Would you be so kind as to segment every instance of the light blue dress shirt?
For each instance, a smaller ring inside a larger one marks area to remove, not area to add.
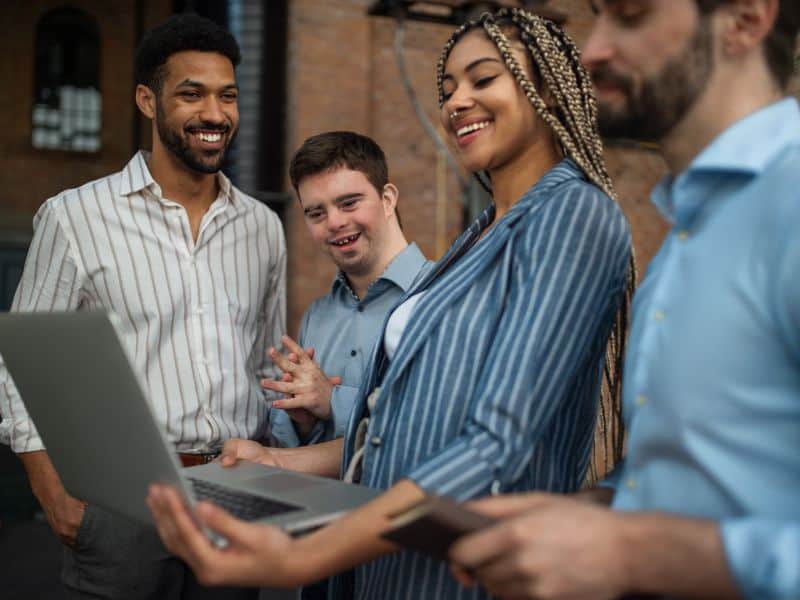
[[[372,348],[380,335],[384,318],[421,275],[426,265],[430,265],[416,244],[412,242],[394,258],[380,277],[371,284],[362,300],[357,298],[341,272],[335,279],[330,293],[315,300],[303,316],[299,334],[299,342],[303,348],[311,347],[315,348],[315,358],[328,376],[340,376],[343,384],[333,387],[331,402],[332,419],[328,421],[320,421],[306,440],[300,440],[290,419],[284,410],[273,409],[270,416],[273,436],[284,446],[296,446],[302,443],[317,443],[343,436]]]
[[[614,507],[621,510],[657,510],[719,521],[728,564],[743,594],[750,598],[800,598],[800,110],[795,99],[786,99],[753,113],[724,131],[677,179],[666,178],[653,192],[653,201],[674,225],[636,294],[625,372],[624,408],[629,430],[627,458],[611,477],[616,486]]]

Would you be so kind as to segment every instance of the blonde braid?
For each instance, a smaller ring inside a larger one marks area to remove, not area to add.
[[[597,128],[597,106],[591,79],[582,65],[578,48],[567,34],[556,24],[518,8],[504,8],[493,14],[485,13],[479,20],[467,22],[456,30],[445,45],[437,65],[437,85],[440,108],[444,102],[443,80],[446,62],[454,46],[466,32],[481,27],[497,48],[504,62],[540,118],[551,127],[565,154],[573,160],[591,181],[615,201],[617,195],[605,164],[603,143]],[[607,345],[603,384],[592,460],[590,464],[589,481],[596,481],[598,477],[596,461],[602,450],[603,470],[608,471],[621,458],[624,442],[624,429],[621,413],[621,395],[623,363],[630,307],[636,279],[636,261],[631,251],[626,287]],[[504,31],[510,23],[514,25],[544,85],[555,102],[554,110],[548,107],[528,75],[511,52],[509,40]]]

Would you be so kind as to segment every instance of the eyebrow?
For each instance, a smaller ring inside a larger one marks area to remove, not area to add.
[[[500,60],[492,57],[483,57],[475,60],[470,63],[465,67],[464,72],[469,72],[480,65],[486,62],[492,62],[504,65]],[[442,79],[453,79],[453,76],[450,74],[445,74]]]
[[[182,81],[176,85],[175,89],[184,87],[199,88],[203,88],[208,87],[201,82],[187,78]],[[220,89],[225,90],[234,89],[238,90],[239,88],[237,83],[233,82],[225,85]]]

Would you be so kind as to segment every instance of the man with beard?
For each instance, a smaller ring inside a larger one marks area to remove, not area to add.
[[[263,439],[267,432],[268,408],[259,379],[275,375],[263,349],[276,344],[285,326],[285,245],[280,221],[270,209],[233,187],[219,169],[238,128],[237,90],[234,69],[240,57],[235,38],[212,22],[190,14],[169,19],[145,35],[136,54],[136,105],[152,123],[152,153],[140,152],[119,172],[59,194],[45,202],[34,219],[34,235],[12,311],[105,309],[118,315],[120,336],[142,378],[155,413],[186,466],[207,462],[228,437]],[[167,553],[153,531],[68,495],[4,367],[0,371],[1,437],[20,457],[51,528],[65,546],[62,579],[71,597],[158,598],[189,598],[207,594],[180,561]],[[213,597],[255,597],[253,590],[214,591]],[[136,459],[120,447],[118,460],[135,468]]]
[[[280,381],[268,379],[263,382],[265,388],[286,396],[274,403],[271,415],[273,436],[286,446],[328,441],[343,436],[373,346],[379,337],[386,315],[412,286],[427,262],[416,244],[408,244],[397,216],[398,188],[389,181],[387,161],[381,148],[370,138],[350,131],[331,131],[309,137],[293,156],[290,167],[290,179],[298,197],[311,238],[319,249],[330,257],[339,270],[329,294],[317,299],[303,316],[298,344],[287,336],[283,341],[289,356],[270,348],[270,355],[285,374]]]
[[[582,55],[597,84],[600,121],[607,135],[657,139],[671,174],[653,191],[653,201],[674,225],[636,295],[623,386],[628,437],[627,456],[602,487],[568,498],[537,494],[492,499],[475,504],[478,509],[502,518],[497,525],[463,539],[450,552],[466,584],[476,579],[497,596],[520,598],[610,598],[639,593],[684,597],[800,598],[800,268],[800,111],[796,99],[786,96],[800,23],[800,4],[794,0],[596,0],[597,18]]]

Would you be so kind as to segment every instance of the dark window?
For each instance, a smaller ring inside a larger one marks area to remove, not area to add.
[[[79,152],[98,152],[101,145],[101,97],[99,89],[99,66],[100,40],[98,28],[92,18],[84,12],[73,8],[61,7],[46,13],[37,24],[35,43],[35,83],[32,119],[32,143],[35,148],[65,150]]]

